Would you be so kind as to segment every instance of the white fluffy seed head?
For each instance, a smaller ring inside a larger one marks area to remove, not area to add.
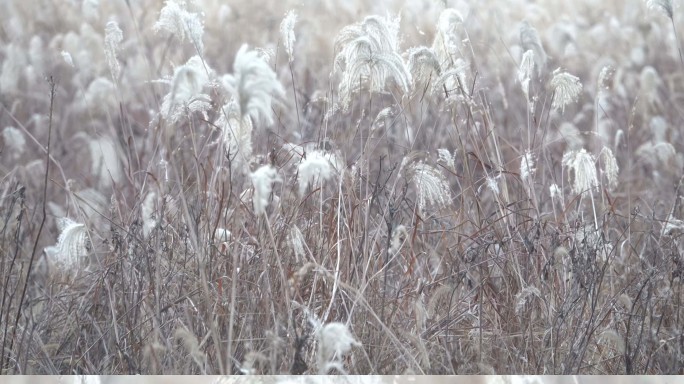
[[[446,8],[440,14],[437,25],[435,37],[433,41],[432,48],[441,67],[444,70],[450,67],[456,56],[459,54],[462,41],[459,31],[464,19],[461,13],[457,10],[453,8]]]
[[[526,52],[531,50],[534,53],[533,58],[535,65],[537,78],[540,78],[546,66],[547,56],[538,33],[536,29],[527,21],[523,21],[520,26],[520,40],[522,49]]]
[[[87,230],[84,224],[78,223],[68,218],[61,218],[56,221],[60,232],[56,246],[45,247],[45,252],[49,258],[53,258],[57,265],[67,270],[77,265],[80,260],[88,255],[87,247],[88,241]]]
[[[565,107],[571,103],[576,102],[582,90],[582,85],[579,78],[564,71],[561,71],[559,67],[553,73],[553,77],[550,84],[554,92],[552,107],[556,109],[560,109],[563,113]]]
[[[115,183],[119,182],[123,178],[124,172],[119,150],[114,140],[107,136],[96,139],[89,140],[89,147],[91,154],[91,175],[99,180],[99,186],[105,188],[109,188]]]
[[[211,76],[213,76],[213,71],[204,63],[200,57],[196,55],[191,58],[184,64],[175,68],[174,73],[171,79],[166,79],[161,81],[172,85],[171,90],[163,99],[160,113],[169,123],[173,124],[178,122],[189,113],[198,112],[205,114],[211,107],[211,99],[209,95],[203,92],[204,88],[209,85]]]
[[[411,179],[415,186],[417,191],[419,208],[423,213],[429,204],[430,205],[440,208],[446,207],[451,202],[451,195],[449,185],[443,174],[436,168],[421,161],[413,164],[408,168]]]
[[[13,158],[18,159],[25,150],[26,146],[26,141],[22,132],[18,129],[14,127],[8,126],[3,129],[2,133],[2,137],[4,141],[5,146],[10,149]]]
[[[534,51],[530,49],[523,54],[522,58],[518,72],[518,79],[521,85],[521,88],[529,104],[530,101],[529,92],[529,88],[531,80],[533,76],[534,66],[535,66],[534,59]]]
[[[244,117],[249,115],[255,123],[262,121],[269,125],[273,123],[271,104],[274,96],[279,97],[284,97],[284,88],[278,80],[276,75],[268,64],[259,54],[256,50],[249,50],[248,45],[243,45],[236,54],[233,66],[233,73],[222,77],[222,84],[235,100],[240,116]]]
[[[313,183],[315,185],[320,182],[330,179],[340,168],[341,163],[336,155],[318,150],[306,152],[305,158],[302,158],[298,166],[298,180],[299,194],[303,197],[309,184]]]
[[[297,261],[298,262],[304,259],[306,255],[305,250],[306,240],[305,242],[304,236],[300,230],[296,225],[291,225],[288,237],[288,241],[291,247]]]
[[[498,177],[492,177],[488,176],[487,178],[486,176],[486,183],[487,187],[494,195],[498,195],[500,192],[499,186],[497,181]]]
[[[450,170],[455,171],[455,163],[456,151],[453,152],[453,154],[447,149],[445,149],[441,148],[437,150],[439,159],[439,161],[443,162]]]
[[[276,169],[271,165],[263,165],[254,172],[250,174],[250,178],[254,187],[253,204],[255,214],[259,216],[265,213],[268,206],[269,199],[271,194],[274,182],[281,182],[282,180],[278,174]]]
[[[385,92],[388,81],[394,81],[405,94],[409,93],[412,82],[410,72],[398,52],[399,38],[398,40],[399,18],[383,18],[376,16],[368,16],[360,23],[354,24],[343,28],[336,38],[335,47],[337,54],[335,58],[335,71],[341,74],[341,80],[339,84],[340,101],[344,110],[348,108],[352,100],[352,96],[365,87],[375,93]]]
[[[436,55],[432,49],[424,46],[411,48],[408,52],[408,68],[413,80],[413,92],[422,91],[421,87],[428,83],[428,82],[437,78],[441,75],[441,69],[439,61]]]
[[[390,247],[388,250],[390,257],[395,255],[396,253],[400,251],[408,237],[408,233],[406,227],[403,225],[399,225],[393,229],[392,234],[390,241]]]
[[[155,192],[149,192],[145,198],[141,206],[141,211],[143,222],[143,234],[146,238],[158,224],[157,217],[157,210],[156,206],[157,196]]]
[[[158,20],[153,27],[156,32],[164,31],[177,37],[179,40],[184,41],[187,39],[194,45],[199,53],[203,53],[203,44],[202,39],[204,31],[204,26],[201,14],[190,12],[186,9],[186,5],[185,1],[171,0],[167,0],[160,13]]]
[[[106,24],[104,42],[105,46],[105,54],[112,78],[116,81],[119,77],[121,69],[120,65],[117,59],[117,54],[120,49],[120,45],[123,40],[123,33],[116,21],[110,21]]]
[[[339,370],[343,370],[342,359],[344,355],[351,351],[352,347],[357,346],[361,346],[361,343],[354,338],[345,324],[337,322],[325,324],[317,333],[318,347],[318,354],[317,359],[319,374],[326,374],[330,368],[335,368]]]
[[[573,193],[580,194],[587,191],[590,191],[599,185],[597,175],[594,156],[589,153],[584,149],[576,151],[570,151],[564,154],[562,162],[563,166],[568,167],[568,172],[572,171],[574,174],[573,189]]]
[[[252,157],[253,151],[252,138],[253,126],[251,118],[248,115],[241,118],[236,103],[231,103],[226,105],[222,108],[220,116],[215,125],[222,130],[222,140],[227,155],[231,160],[231,166],[240,173],[245,174],[249,171],[249,162]]]
[[[73,58],[72,57],[70,53],[64,50],[62,50],[60,54],[61,54],[62,57],[66,64],[73,68],[74,66]]]
[[[608,182],[608,190],[613,191],[617,187],[618,183],[618,177],[619,169],[616,158],[611,150],[607,147],[603,147],[603,148],[600,154],[600,157],[602,165],[602,173],[605,175]]]
[[[297,15],[293,10],[289,10],[286,14],[280,25],[280,30],[281,38],[290,62],[294,61],[293,60],[294,46],[296,39],[294,32],[294,27],[296,23],[297,19]]]
[[[520,174],[523,181],[526,181],[532,177],[536,171],[535,166],[535,161],[534,154],[531,153],[530,150],[526,150],[525,154],[521,158],[520,170]]]

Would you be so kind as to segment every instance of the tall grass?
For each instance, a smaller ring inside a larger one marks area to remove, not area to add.
[[[682,96],[684,90],[678,37],[682,19],[674,12],[666,13],[671,23],[647,9],[671,2],[494,2],[490,3],[391,1],[376,5],[365,2],[268,2],[170,1],[45,3],[10,0],[0,21],[0,287],[0,365],[2,374],[317,374],[473,374],[684,373],[682,223]]]

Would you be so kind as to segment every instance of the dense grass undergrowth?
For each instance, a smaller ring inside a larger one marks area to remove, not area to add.
[[[451,1],[321,2],[223,1],[7,1],[0,19],[0,370],[4,374],[404,374],[684,374],[682,219],[684,60],[681,54],[682,17],[676,1]]]

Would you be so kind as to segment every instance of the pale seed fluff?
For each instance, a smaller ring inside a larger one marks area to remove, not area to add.
[[[172,88],[168,94],[163,98],[160,114],[171,123],[176,123],[181,120],[184,116],[194,112],[199,112],[206,116],[206,112],[211,108],[211,99],[209,95],[203,92],[204,88],[209,85],[213,71],[203,61],[199,56],[193,56],[183,65],[176,68],[171,79],[162,80],[162,82],[170,84]]]
[[[2,137],[4,141],[4,145],[10,150],[12,158],[17,160],[25,150],[26,145],[26,141],[24,136],[22,132],[18,129],[14,127],[9,126],[4,128],[2,132]]]
[[[392,230],[392,235],[390,241],[390,247],[388,250],[390,256],[394,256],[400,251],[408,237],[408,233],[406,227],[403,225],[399,225]]]
[[[498,177],[488,177],[490,176],[486,177],[486,183],[487,187],[494,195],[498,195],[500,192],[499,186],[497,181]]]
[[[306,257],[305,249],[305,245],[306,243],[303,235],[299,228],[295,225],[292,225],[290,229],[288,237],[288,241],[292,249],[296,259],[298,263]]]
[[[73,68],[74,66],[73,58],[72,57],[70,53],[64,50],[62,50],[60,54],[61,54],[62,57],[66,64]]]
[[[391,80],[406,94],[410,91],[412,82],[410,73],[398,51],[399,39],[398,41],[399,19],[383,18],[376,16],[371,16],[364,18],[363,22],[344,27],[335,40],[335,48],[338,53],[335,58],[335,72],[340,73],[339,93],[343,111],[348,108],[354,94],[365,88],[374,93],[386,92],[387,83]]]
[[[534,53],[533,58],[536,70],[537,77],[541,77],[542,73],[545,69],[547,61],[547,56],[538,33],[536,29],[527,21],[523,21],[520,26],[520,40],[522,49],[526,52],[530,50]]]
[[[276,169],[271,165],[263,165],[254,172],[250,174],[250,178],[254,187],[253,206],[255,214],[259,216],[265,213],[268,205],[274,182],[281,182],[282,180],[278,174]]]
[[[534,67],[534,53],[532,50],[528,50],[523,54],[518,73],[518,79],[521,85],[521,88],[529,104],[530,101],[529,92],[529,87],[531,79],[533,75]]]
[[[562,197],[562,192],[560,188],[557,184],[553,183],[549,188],[550,197],[553,199],[561,199]]]
[[[306,152],[305,156],[300,162],[298,166],[298,180],[299,194],[303,197],[309,184],[313,183],[315,185],[325,180],[332,178],[336,171],[340,170],[341,163],[337,157],[333,154],[317,150]]]
[[[120,74],[121,68],[117,58],[118,51],[120,50],[120,45],[123,40],[123,33],[116,21],[110,21],[106,24],[104,42],[105,48],[105,56],[113,79],[117,80]]]
[[[114,108],[118,108],[118,103],[115,97],[116,85],[105,76],[101,76],[94,79],[90,82],[82,98],[77,99],[74,105],[79,112],[86,113],[90,116],[94,114],[108,114]]]
[[[200,54],[203,50],[203,44],[202,39],[204,31],[204,26],[201,13],[189,12],[186,8],[186,1],[167,0],[160,13],[158,21],[154,25],[155,32],[165,31],[177,37],[179,40],[184,41],[187,39],[194,45]]]
[[[24,70],[27,67],[28,61],[27,55],[24,48],[18,44],[14,43],[4,46],[4,58],[0,70],[0,94],[8,95],[18,91],[18,86]]]
[[[650,9],[655,9],[663,12],[667,16],[671,19],[673,18],[673,4],[672,0],[646,0],[647,7]]]
[[[68,218],[57,219],[57,224],[60,234],[56,245],[45,248],[45,252],[48,258],[55,260],[56,264],[67,269],[76,265],[80,259],[86,257],[88,252],[87,248],[88,240],[87,230],[84,224],[78,223]]]
[[[360,347],[361,343],[354,338],[345,324],[338,322],[325,324],[317,333],[318,349],[317,354],[318,374],[327,374],[329,370],[334,368],[342,373],[346,373],[344,369],[342,360],[344,355],[351,351],[352,347]]]
[[[608,190],[613,191],[617,187],[618,183],[618,177],[619,169],[616,158],[608,147],[604,147],[600,153],[600,158],[602,165],[602,173],[605,175],[608,182]]]
[[[663,235],[671,235],[673,232],[678,234],[684,231],[684,221],[677,219],[672,216],[669,216],[664,225],[662,231]]]
[[[614,80],[616,69],[610,65],[605,65],[601,70],[599,74],[597,82],[598,90],[599,94],[603,93],[610,89]]]
[[[119,182],[123,177],[124,171],[116,144],[111,138],[106,136],[96,139],[89,140],[89,147],[91,154],[91,175],[99,180],[99,186],[105,188],[111,187],[115,183]]]
[[[534,154],[529,151],[531,150],[526,150],[525,154],[521,158],[520,170],[520,174],[523,181],[526,181],[532,177],[536,171],[535,166],[535,161]]]
[[[553,77],[550,84],[554,92],[552,107],[556,109],[560,109],[563,113],[565,107],[571,103],[576,102],[582,90],[582,85],[579,78],[564,71],[561,71],[559,67],[553,73]]]
[[[451,152],[447,149],[438,149],[437,151],[438,153],[439,161],[443,162],[447,167],[449,169],[453,171],[455,171],[455,160],[456,152],[455,150],[452,156]]]
[[[245,173],[249,171],[249,162],[252,157],[253,150],[252,141],[253,124],[249,116],[240,117],[235,103],[231,103],[223,106],[219,119],[215,123],[222,131],[221,139],[228,157],[231,161],[231,167],[241,173]]]
[[[221,228],[220,227],[215,230],[213,238],[214,242],[217,242],[222,243],[230,241],[232,238],[232,234],[229,229]]]
[[[297,19],[297,15],[293,10],[289,10],[286,14],[280,25],[280,30],[281,38],[290,62],[292,62],[293,58],[294,46],[296,39],[294,32],[294,27],[296,23]]]
[[[233,97],[241,117],[250,116],[255,122],[263,121],[270,125],[273,121],[271,105],[274,96],[280,97],[284,96],[284,88],[267,62],[259,56],[257,51],[249,49],[247,45],[243,45],[236,54],[233,66],[233,74],[224,75],[221,80],[224,87]]]
[[[446,8],[440,14],[438,19],[435,37],[433,41],[432,48],[439,63],[442,69],[446,69],[450,67],[455,58],[459,53],[462,39],[459,33],[462,24],[464,20],[463,15],[457,10],[453,8]]]
[[[441,74],[441,67],[438,59],[434,51],[430,48],[423,46],[408,49],[408,68],[413,80],[413,92],[422,91],[422,87],[438,78]]]
[[[431,205],[440,208],[446,207],[451,202],[451,195],[449,185],[445,176],[436,168],[421,161],[411,165],[410,169],[411,173],[411,179],[415,186],[417,191],[419,209],[424,212],[428,205]]]
[[[591,190],[599,186],[597,175],[594,156],[589,153],[584,149],[576,151],[570,151],[564,154],[562,161],[563,166],[568,168],[568,174],[571,170],[574,175],[573,188],[573,192],[579,194]]]
[[[155,192],[151,192],[146,195],[141,206],[141,211],[143,223],[143,234],[146,238],[158,224],[157,217],[157,211],[156,206],[157,196]]]
[[[457,96],[461,95],[461,92],[466,92],[468,87],[467,71],[468,65],[463,59],[459,58],[454,60],[447,69],[442,71],[440,76],[433,82],[432,92],[436,95],[446,92],[448,96]]]

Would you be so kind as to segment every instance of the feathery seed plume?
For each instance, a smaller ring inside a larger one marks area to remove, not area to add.
[[[463,23],[464,19],[461,13],[457,10],[453,8],[446,8],[440,14],[437,24],[437,29],[435,37],[433,41],[432,48],[442,70],[446,70],[451,67],[455,60],[456,55],[460,53],[460,45],[462,40],[457,31],[459,26]]]
[[[417,163],[412,164],[409,168],[411,179],[415,186],[417,191],[419,209],[424,212],[428,204],[433,205],[439,208],[445,207],[451,202],[451,195],[448,182],[440,170],[430,165],[425,164],[422,160]]]
[[[554,91],[554,95],[552,104],[552,108],[559,109],[563,112],[565,107],[572,102],[576,102],[580,93],[582,90],[582,85],[578,77],[572,75],[564,71],[561,71],[559,67],[553,73],[553,77],[550,84]]]
[[[335,58],[335,71],[341,74],[342,78],[339,85],[340,98],[344,111],[350,105],[352,95],[358,92],[362,87],[367,86],[370,92],[380,93],[386,91],[386,85],[389,80],[393,80],[406,95],[410,91],[411,81],[411,76],[406,66],[398,52],[398,41],[399,19],[382,18],[377,16],[368,16],[362,22],[345,27],[338,35],[335,42],[337,54]]]
[[[280,25],[280,32],[283,43],[285,50],[288,55],[289,61],[292,62],[293,60],[294,42],[295,44],[296,38],[294,32],[294,27],[297,20],[297,15],[293,10],[289,10],[286,14]]]
[[[68,218],[61,218],[57,220],[57,225],[60,231],[60,234],[56,245],[44,248],[48,258],[54,258],[58,265],[68,269],[76,265],[80,259],[87,256],[88,237],[86,228],[84,224],[78,223]]]
[[[270,194],[271,194],[274,182],[281,182],[282,180],[278,174],[276,169],[271,165],[263,165],[250,175],[251,180],[254,187],[253,205],[255,214],[259,216],[265,213],[268,205]]]
[[[533,155],[528,148],[525,153],[521,159],[520,170],[520,174],[523,181],[530,179],[534,174],[537,169],[534,168],[535,164],[534,153]]]
[[[62,50],[60,54],[65,62],[66,63],[71,67],[73,68],[74,66],[73,58],[69,52]]]
[[[222,130],[222,139],[225,150],[232,163],[231,164],[234,168],[244,173],[249,172],[249,163],[252,157],[253,152],[252,139],[253,126],[251,118],[248,116],[240,117],[239,108],[235,102],[231,102],[223,107],[222,112],[215,124]]]
[[[263,60],[255,50],[249,50],[248,45],[243,45],[236,54],[233,66],[233,74],[223,75],[222,82],[225,88],[234,98],[239,116],[244,117],[249,115],[255,122],[263,121],[272,125],[273,120],[271,107],[273,96],[284,97],[284,88],[267,62]]]
[[[325,324],[317,333],[318,345],[317,359],[319,374],[326,374],[332,367],[345,374],[342,360],[343,356],[347,353],[351,351],[352,347],[357,346],[361,346],[361,343],[354,338],[345,324],[337,322]]]
[[[600,156],[603,167],[602,172],[606,177],[608,181],[608,190],[612,191],[617,187],[618,183],[617,176],[618,178],[619,169],[616,158],[611,150],[607,147],[603,147],[600,153]]]
[[[187,39],[194,45],[199,53],[203,53],[203,43],[202,39],[204,31],[204,25],[200,14],[189,12],[186,8],[187,5],[185,1],[171,0],[167,0],[160,13],[158,20],[153,27],[156,32],[165,31],[177,37],[179,40],[184,41]]]
[[[523,54],[518,73],[518,79],[521,85],[522,90],[529,104],[530,100],[529,92],[530,82],[532,78],[534,69],[534,50],[528,50]],[[532,104],[528,107],[532,108]]]
[[[453,154],[447,149],[445,149],[441,148],[437,150],[439,159],[439,161],[443,162],[450,170],[455,171],[455,162],[456,152],[455,150]]]
[[[487,178],[486,176],[486,184],[488,188],[494,195],[498,195],[500,192],[500,190],[498,186],[498,181],[497,183],[498,176],[496,177],[492,177],[488,176]]]
[[[303,196],[306,191],[306,189],[310,183],[316,184],[319,182],[330,179],[334,174],[335,171],[340,170],[340,162],[334,154],[329,153],[318,150],[314,150],[306,153],[305,159],[304,157],[298,166],[298,183],[300,196]]]
[[[399,252],[408,237],[408,233],[406,228],[403,224],[398,226],[392,231],[392,236],[390,242],[390,247],[388,250],[390,256],[394,256],[398,252]]]
[[[196,55],[191,58],[183,65],[176,68],[171,79],[162,80],[162,82],[172,85],[172,89],[163,99],[160,114],[172,124],[179,122],[187,113],[200,112],[204,114],[211,108],[211,99],[209,95],[203,92],[204,87],[209,85],[210,79],[213,75],[213,71],[207,67],[200,57]]]
[[[26,141],[22,132],[18,129],[14,127],[8,126],[3,129],[2,134],[3,139],[6,146],[11,150],[12,156],[14,159],[18,159],[24,151],[26,146]]]
[[[547,55],[542,45],[541,40],[537,31],[528,21],[523,21],[520,26],[520,40],[523,51],[526,52],[530,50],[534,52],[534,60],[537,77],[541,78],[542,74],[545,69],[547,61]]]
[[[117,22],[112,20],[106,24],[104,41],[105,47],[105,54],[112,78],[115,82],[119,77],[121,69],[120,65],[117,59],[117,54],[120,49],[120,45],[123,40],[123,32],[119,27]]]
[[[572,171],[574,173],[573,192],[579,194],[591,190],[599,185],[597,175],[594,156],[589,153],[583,148],[581,150],[575,151],[570,151],[564,154],[562,161],[563,166],[568,168],[568,172]]]
[[[428,84],[430,80],[434,81],[441,76],[441,67],[437,57],[432,49],[424,46],[411,48],[408,52],[408,68],[413,80],[413,92],[421,91],[420,87]]]

